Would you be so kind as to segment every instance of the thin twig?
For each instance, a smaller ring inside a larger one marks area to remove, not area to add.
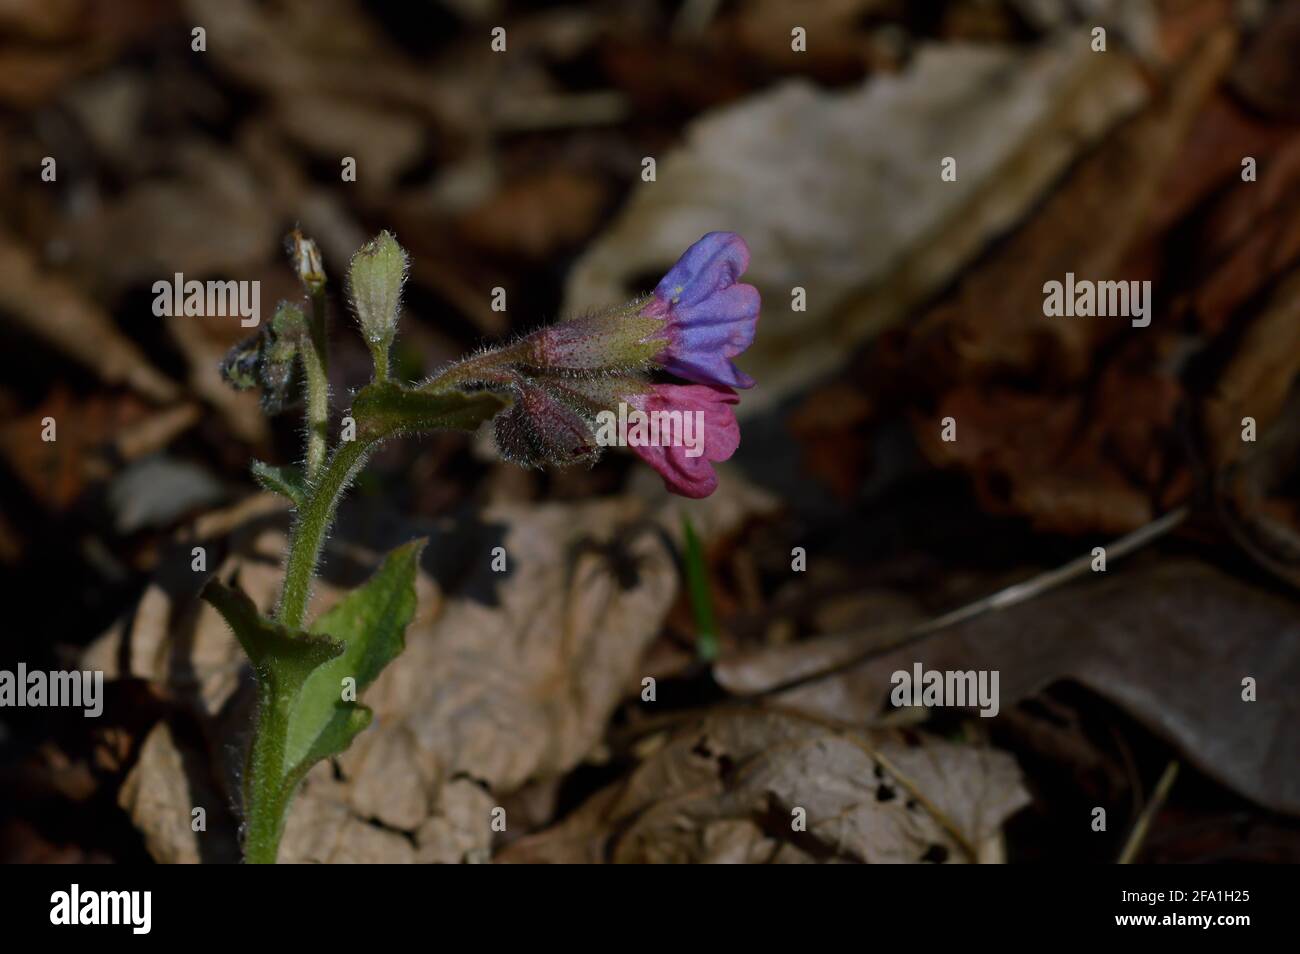
[[[302,349],[303,365],[306,373],[307,397],[306,420],[307,437],[306,456],[306,473],[309,480],[314,480],[325,462],[327,448],[329,407],[328,356],[328,336],[326,320],[326,303],[323,283],[311,293],[311,314],[309,318],[309,340]]]
[[[760,704],[766,699],[845,672],[876,656],[931,635],[937,631],[994,609],[1000,610],[1029,600],[1091,570],[1092,552],[1058,568],[1002,590],[936,618],[914,626],[901,627],[897,635],[833,664],[751,694],[737,697],[722,707]],[[1173,530],[1185,520],[1189,512],[1186,507],[1181,507],[1105,546],[1108,561],[1130,554]],[[619,748],[652,732],[670,729],[685,720],[697,717],[707,710],[719,708],[715,703],[649,717],[614,732],[611,744]]]
[[[868,659],[922,639],[940,630],[968,620],[991,610],[1003,610],[1030,600],[1090,572],[1093,556],[1090,552],[1057,568],[1011,586],[931,620],[901,629],[897,635],[826,667],[764,689],[749,698],[759,698],[786,692],[850,670]],[[1189,513],[1187,507],[1180,507],[1104,547],[1108,562],[1131,553],[1170,532],[1184,521]]]
[[[1165,802],[1177,776],[1180,762],[1171,759],[1159,780],[1150,800],[1138,818],[1117,861],[1118,864],[1131,864],[1141,849],[1153,818]]]

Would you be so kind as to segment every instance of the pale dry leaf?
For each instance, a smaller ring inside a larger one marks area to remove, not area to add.
[[[459,525],[366,524],[367,533],[400,537],[348,542],[346,518],[312,602],[313,616],[337,599],[340,583],[357,584],[383,549],[423,532],[433,538],[417,581],[417,614],[406,635],[406,649],[367,691],[363,701],[375,710],[375,722],[338,761],[338,778],[321,768],[310,774],[292,810],[281,858],[302,861],[357,859],[460,861],[487,858],[492,838],[490,811],[501,796],[534,779],[554,778],[571,770],[598,747],[613,709],[639,681],[640,654],[657,635],[677,592],[678,574],[670,543],[681,513],[653,494],[572,504],[493,506]],[[240,746],[246,735],[252,697],[248,670],[238,644],[212,609],[194,599],[200,576],[189,570],[189,542],[168,558],[131,619],[114,627],[89,649],[82,664],[105,670],[107,678],[142,678],[195,711],[217,757],[211,773],[222,781],[231,804],[237,800]],[[260,608],[270,610],[281,577],[277,561],[284,542],[282,518],[252,508],[253,523],[234,530],[219,576],[236,576]],[[759,507],[771,507],[770,499],[739,482],[691,508],[703,536],[732,532]],[[505,547],[506,572],[492,570],[494,546]],[[159,844],[149,849],[160,857],[183,849]],[[157,772],[179,772],[178,762],[161,760]]]
[[[238,279],[263,262],[279,243],[281,225],[274,213],[274,201],[240,158],[197,139],[177,144],[173,156],[178,172],[174,178],[151,180],[129,189],[121,198],[105,205],[98,214],[74,221],[66,236],[73,262],[94,280],[96,286],[113,295],[133,285],[151,286],[157,280],[171,280],[176,272],[188,279]],[[181,316],[166,321],[195,321]]]
[[[119,792],[118,802],[143,834],[146,848],[158,863],[232,862],[237,860],[233,833],[225,807],[229,802],[210,781],[207,755],[178,740],[167,722],[159,722],[145,739],[137,760]],[[203,831],[195,831],[195,808],[203,810]]]
[[[687,246],[708,231],[727,229],[744,235],[753,253],[748,279],[760,289],[765,303],[760,334],[739,363],[764,384],[739,407],[746,414],[767,406],[845,361],[856,345],[896,320],[943,285],[982,249],[988,238],[1012,225],[1083,147],[1144,101],[1145,92],[1133,62],[1117,51],[1100,57],[1089,50],[1085,34],[1073,34],[1032,52],[951,44],[923,48],[907,73],[874,77],[855,90],[829,93],[793,80],[695,120],[682,147],[659,158],[656,182],[641,183],[622,214],[575,264],[566,288],[566,307],[572,314],[647,290],[633,285],[663,272]],[[940,159],[957,154],[958,181],[940,181]],[[790,297],[795,286],[807,289],[807,312],[793,312]]]
[[[617,863],[809,860],[890,863],[973,860],[948,830],[955,827],[968,847],[981,845],[997,834],[1003,822],[1030,801],[1012,756],[989,748],[955,744],[919,734],[842,732],[790,714],[752,709],[717,710],[681,730],[625,780],[600,793],[554,829],[524,838],[501,854],[504,861],[612,861]],[[802,809],[807,830],[796,827]]]

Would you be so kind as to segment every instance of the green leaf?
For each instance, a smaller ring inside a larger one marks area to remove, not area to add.
[[[698,658],[704,662],[712,662],[718,657],[719,645],[706,559],[701,542],[688,515],[684,513],[682,518],[684,537],[684,570],[688,585],[689,600],[696,627],[696,649]]]
[[[311,635],[289,629],[262,615],[249,597],[241,590],[212,579],[204,587],[201,597],[219,611],[238,639],[253,665],[261,687],[265,691],[267,700],[275,702],[298,694],[312,673],[345,652],[345,645],[340,641],[318,634]]]
[[[296,767],[342,751],[369,721],[369,709],[342,698],[344,678],[352,677],[359,695],[403,649],[405,631],[416,609],[415,579],[420,553],[427,541],[421,538],[394,549],[366,583],[347,594],[341,601],[311,624],[311,632],[342,643],[343,652],[311,673],[289,715],[284,764]]]
[[[201,595],[219,611],[235,633],[253,664],[259,693],[258,723],[245,772],[245,860],[274,862],[288,807],[297,786],[315,763],[343,752],[374,717],[370,708],[343,697],[343,679],[351,676],[360,694],[403,649],[405,632],[416,608],[415,577],[425,540],[419,539],[391,551],[371,578],[316,620],[309,633],[293,630],[263,616],[249,597],[239,589],[211,580]]]
[[[357,394],[352,405],[352,414],[357,424],[359,439],[371,439],[402,433],[413,433],[444,429],[474,430],[484,421],[492,418],[510,403],[504,398],[490,391],[463,392],[459,391],[433,392],[407,389],[391,381],[368,385]]]
[[[255,459],[250,468],[255,480],[264,488],[287,497],[298,507],[303,507],[307,493],[306,477],[301,467],[294,465],[271,465]]]

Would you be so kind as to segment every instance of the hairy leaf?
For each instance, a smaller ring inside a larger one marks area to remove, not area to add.
[[[301,507],[306,499],[307,488],[305,475],[301,467],[294,465],[272,465],[255,459],[251,467],[252,475],[261,487],[284,496],[291,500],[296,506]]]
[[[310,626],[312,632],[342,643],[344,652],[312,672],[290,715],[286,748],[286,765],[294,766],[341,752],[369,721],[369,711],[355,702],[343,700],[343,679],[352,677],[358,694],[373,682],[385,666],[403,650],[405,630],[415,612],[416,598],[414,583],[420,554],[427,541],[421,538],[394,549],[365,584],[352,591]]]
[[[344,644],[328,637],[293,631],[262,615],[249,597],[240,589],[228,586],[214,579],[205,584],[201,597],[219,611],[238,639],[254,667],[260,687],[277,698],[299,693],[313,671],[344,652]]]

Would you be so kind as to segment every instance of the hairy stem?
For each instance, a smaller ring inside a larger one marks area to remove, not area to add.
[[[275,691],[263,677],[258,680],[262,688],[246,773],[244,810],[247,825],[244,841],[244,862],[275,864],[288,807],[299,779],[285,777],[284,764],[291,694]],[[374,447],[382,438],[340,443],[309,490],[291,533],[283,587],[276,619],[294,631],[302,627],[318,560],[341,498]]]
[[[302,349],[302,354],[306,380],[306,472],[308,480],[314,480],[324,463],[327,450],[327,435],[329,404],[328,363],[328,341],[326,327],[326,304],[324,283],[311,292],[311,314],[308,321],[309,327],[310,347]]]
[[[245,864],[272,864],[276,861],[291,792],[283,782],[283,764],[288,728],[287,695],[263,691],[260,697],[257,721],[247,767],[244,811],[247,824],[243,847]]]
[[[379,438],[367,440],[345,441],[337,447],[317,479],[313,480],[305,502],[299,510],[291,535],[282,594],[276,616],[277,620],[288,628],[297,629],[302,626],[316,568],[326,537],[333,522],[339,500],[360,469]]]

